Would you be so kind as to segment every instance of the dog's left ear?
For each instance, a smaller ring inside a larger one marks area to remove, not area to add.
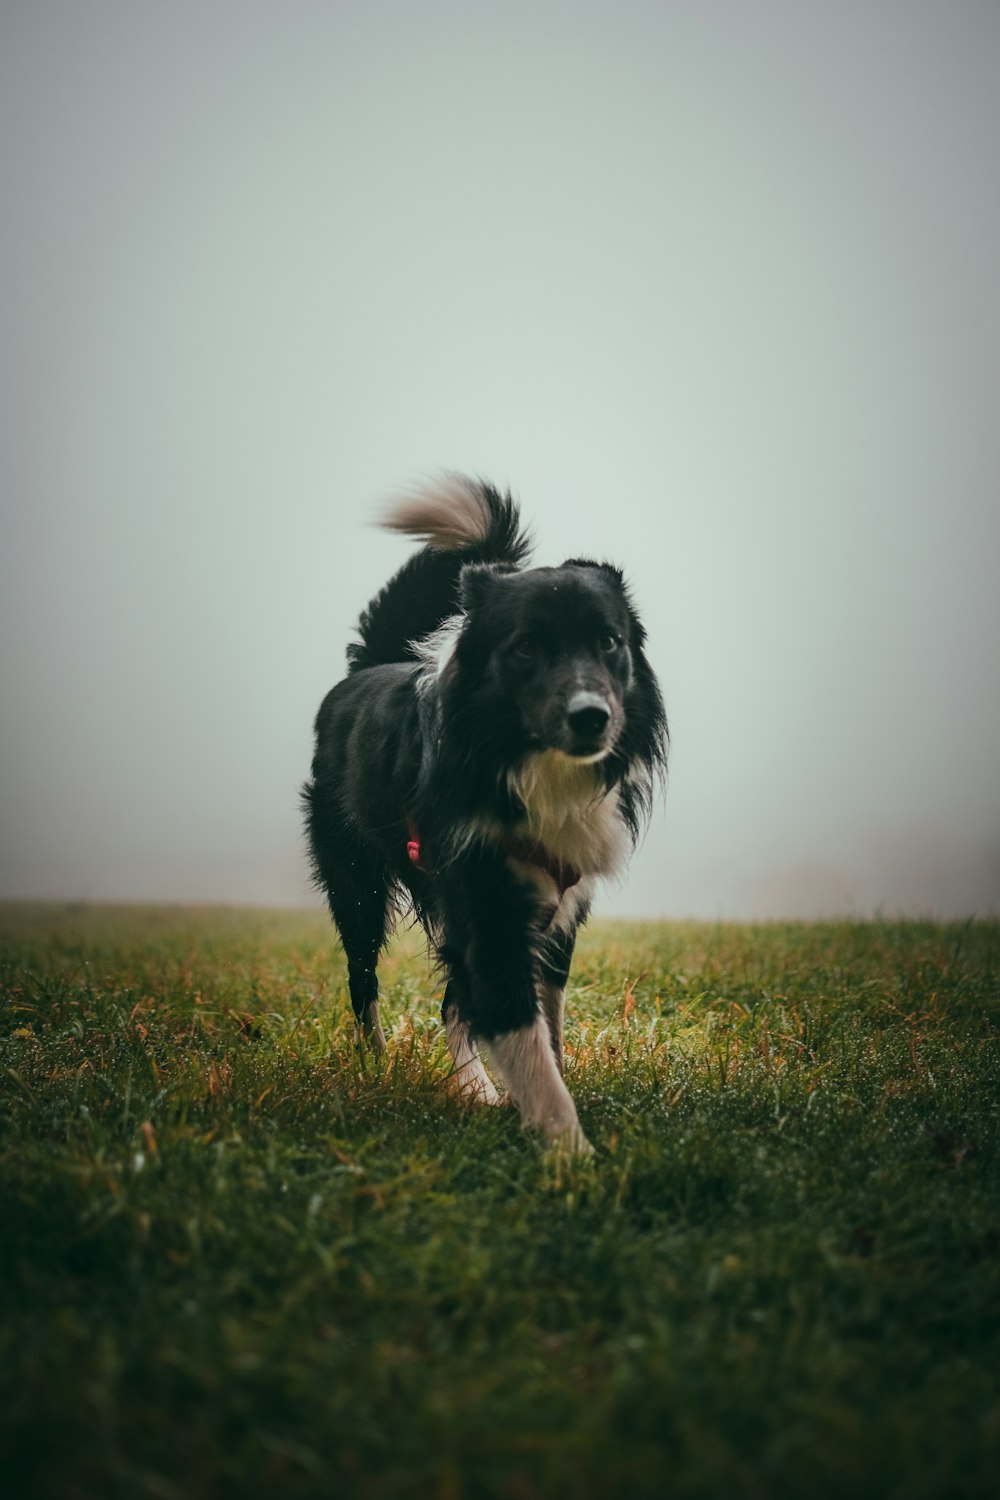
[[[470,563],[463,566],[459,580],[459,600],[466,613],[474,613],[496,587],[499,579],[505,574],[516,571],[512,565],[479,563]]]
[[[646,639],[646,633],[633,604],[628,585],[620,568],[609,562],[583,558],[574,558],[564,562],[561,567],[587,568],[602,574],[620,594],[624,601],[632,632],[632,646],[640,651]]]
[[[572,567],[593,569],[609,574],[616,584],[624,586],[624,578],[622,570],[616,566],[606,561],[597,561],[585,558],[573,558],[565,561],[560,565],[562,569]]]

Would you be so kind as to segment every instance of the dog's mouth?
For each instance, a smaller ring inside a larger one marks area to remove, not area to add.
[[[570,749],[565,752],[571,759],[580,764],[595,764],[603,760],[610,754],[613,747],[611,744],[604,744],[596,747],[581,746]]]
[[[595,764],[603,760],[613,752],[618,737],[613,733],[596,739],[576,738],[569,742],[565,735],[546,736],[539,734],[530,736],[527,748],[529,753],[539,754],[548,752],[563,756],[567,760],[579,765]]]

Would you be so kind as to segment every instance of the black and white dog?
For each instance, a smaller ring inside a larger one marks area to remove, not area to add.
[[[527,1124],[572,1151],[590,1152],[562,1074],[564,991],[577,931],[588,913],[596,878],[618,872],[650,811],[654,784],[665,768],[667,727],[658,684],[643,652],[644,632],[617,567],[576,558],[554,568],[521,569],[529,547],[515,502],[486,483],[452,474],[396,503],[383,524],[426,541],[360,616],[360,641],[348,647],[349,675],[328,693],[318,713],[312,777],[303,792],[313,864],[347,953],[351,1000],[366,1043],[382,1051],[376,966],[395,912],[413,907],[448,973],[442,1011],[458,1086],[467,1096],[491,1103],[499,1097],[477,1053],[481,1041]]]

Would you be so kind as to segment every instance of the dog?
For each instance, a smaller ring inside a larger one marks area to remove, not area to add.
[[[563,1077],[564,993],[578,929],[588,916],[596,881],[618,874],[648,819],[657,782],[665,776],[668,733],[661,693],[644,651],[645,634],[618,567],[575,557],[556,567],[525,568],[530,545],[515,501],[486,482],[451,474],[396,501],[381,523],[424,543],[366,608],[348,653],[348,674],[323,700],[315,722],[315,753],[303,800],[312,864],[344,946],[359,1046],[386,1047],[378,1003],[377,961],[397,914],[412,908],[448,976],[441,1011],[458,1090],[470,1100],[494,1104],[500,1099],[479,1055],[481,1043],[523,1118],[547,1143],[584,1156],[591,1152]]]

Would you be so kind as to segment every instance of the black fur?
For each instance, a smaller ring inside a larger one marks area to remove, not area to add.
[[[417,659],[413,643],[432,633],[456,609],[458,581],[463,568],[471,563],[482,562],[515,566],[522,562],[530,549],[529,539],[520,528],[518,509],[510,496],[502,496],[491,486],[482,482],[479,487],[482,505],[489,518],[488,534],[481,540],[473,540],[460,550],[441,551],[427,545],[411,558],[362,613],[359,622],[360,641],[348,644],[347,655],[350,672],[376,665]]]
[[[667,727],[657,683],[644,654],[644,633],[618,568],[575,558],[556,568],[521,569],[528,547],[513,500],[481,482],[452,480],[463,487],[466,535],[435,531],[435,495],[429,491],[419,517],[388,522],[429,538],[360,617],[360,641],[348,647],[349,675],[326,696],[317,716],[312,778],[303,791],[314,871],[344,942],[353,1008],[360,1022],[377,1021],[377,960],[396,911],[414,908],[449,974],[444,1014],[453,1008],[472,1036],[489,1040],[532,1026],[539,1014],[539,983],[565,984],[577,928],[586,917],[592,880],[610,867],[615,820],[633,845],[649,813],[654,785],[665,769]],[[447,633],[434,660],[424,638],[444,625]]]

